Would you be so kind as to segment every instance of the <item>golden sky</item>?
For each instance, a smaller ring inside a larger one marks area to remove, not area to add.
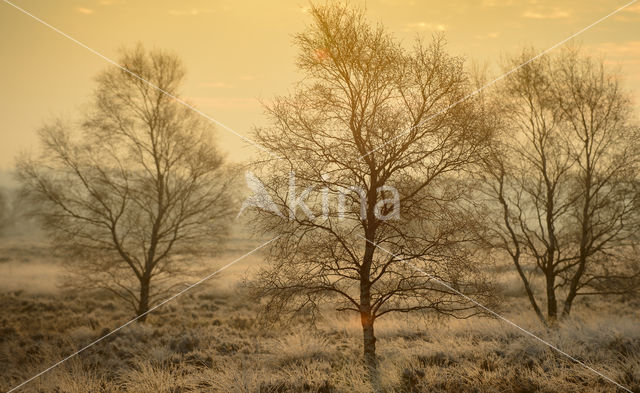
[[[268,101],[273,95],[286,93],[298,76],[294,68],[295,50],[291,45],[291,35],[302,30],[309,19],[305,12],[309,3],[303,0],[247,1],[216,0],[212,1],[187,0],[177,1],[94,0],[82,1],[9,0],[15,4],[109,58],[116,59],[118,48],[141,42],[146,45],[170,49],[182,57],[189,74],[182,94],[205,113],[247,137],[252,126],[264,123],[260,100]],[[369,19],[381,22],[400,39],[407,43],[417,35],[429,36],[435,31],[445,31],[451,53],[467,56],[481,63],[497,64],[505,54],[517,52],[526,44],[542,50],[552,46],[629,2],[629,0],[575,1],[554,0],[459,0],[437,1],[402,0],[348,1],[367,8]],[[106,61],[4,2],[0,2],[0,119],[0,169],[9,170],[18,152],[33,150],[37,140],[35,131],[45,121],[59,115],[74,116],[91,95],[94,75],[109,65]],[[588,53],[606,56],[607,61],[620,66],[629,89],[640,99],[640,1],[581,34],[577,38]],[[236,136],[218,127],[218,141],[233,161],[246,159],[257,150]]]

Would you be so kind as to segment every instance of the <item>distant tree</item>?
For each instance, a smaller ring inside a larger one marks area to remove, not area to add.
[[[629,251],[635,242],[640,223],[638,213],[640,173],[640,127],[632,118],[632,103],[628,95],[622,88],[617,76],[606,69],[604,63],[582,55],[576,48],[566,51],[557,60],[553,81],[554,85],[552,92],[566,123],[566,128],[569,135],[568,153],[576,163],[573,189],[577,199],[571,210],[571,216],[577,228],[577,246],[576,259],[572,267],[561,274],[562,285],[567,284],[567,294],[561,315],[569,315],[576,296],[599,294],[624,294],[633,289],[640,274],[640,266],[635,255],[629,260]]]
[[[175,276],[184,271],[192,255],[212,248],[225,234],[225,218],[230,215],[230,182],[222,157],[213,144],[211,127],[202,118],[149,84],[119,68],[111,68],[98,75],[94,99],[78,128],[58,120],[40,129],[42,154],[39,158],[24,157],[18,161],[18,172],[25,194],[36,207],[35,214],[41,218],[55,245],[72,256],[72,273],[78,275],[74,284],[108,289],[130,304],[143,322],[146,318],[145,313],[157,297],[178,283]],[[184,75],[183,66],[176,56],[159,50],[147,51],[140,46],[123,53],[119,63],[135,74],[166,92],[177,97]]]
[[[601,63],[583,55],[574,47],[553,56],[546,56],[526,65],[509,76],[503,86],[496,92],[495,109],[501,113],[495,125],[503,131],[500,140],[494,144],[493,154],[486,157],[481,187],[490,198],[491,221],[487,238],[494,248],[506,252],[510,257],[522,281],[532,307],[543,323],[553,325],[559,317],[559,296],[563,296],[562,316],[569,315],[576,296],[583,295],[627,293],[637,284],[638,263],[630,254],[638,227],[638,167],[640,163],[638,129],[631,121],[631,104],[622,90],[615,74],[609,73]],[[543,273],[545,283],[546,317],[539,304],[530,277],[532,271]],[[509,67],[522,63],[534,55],[526,49],[521,56],[515,57]]]
[[[491,132],[473,99],[449,108],[469,93],[470,83],[461,59],[445,53],[443,37],[437,36],[427,45],[418,41],[411,50],[404,50],[382,27],[369,25],[362,12],[335,5],[311,6],[312,26],[294,39],[299,49],[298,66],[305,76],[291,96],[277,97],[267,110],[272,126],[256,129],[256,139],[281,159],[266,157],[258,166],[256,178],[263,186],[260,208],[254,209],[256,228],[279,236],[268,257],[269,264],[253,283],[258,295],[267,301],[265,314],[275,316],[285,312],[317,314],[322,303],[335,305],[336,309],[358,313],[362,324],[364,357],[373,385],[379,387],[374,322],[386,314],[428,310],[465,317],[478,311],[454,293],[426,276],[425,272],[481,300],[486,300],[490,289],[473,260],[473,251],[467,246],[473,222],[458,204],[467,190],[458,179],[465,168],[478,160],[487,147]]]
[[[0,235],[3,235],[7,227],[10,216],[10,208],[8,199],[6,193],[4,189],[0,188]]]

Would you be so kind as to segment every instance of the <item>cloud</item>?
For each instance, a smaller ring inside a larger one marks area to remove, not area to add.
[[[621,12],[630,12],[638,14],[640,14],[640,4],[636,4],[628,7],[624,10]]]
[[[256,98],[233,97],[229,97],[215,96],[211,97],[199,96],[188,97],[188,101],[195,103],[197,107],[219,109],[236,109],[257,108],[261,106],[260,102]]]
[[[427,31],[425,30],[434,31],[445,31],[447,27],[446,25],[442,24],[436,24],[424,22],[420,22],[416,23],[411,23],[406,25],[404,31],[416,31],[414,30],[423,31]]]
[[[236,87],[232,85],[225,82],[217,81],[219,82],[214,82],[204,83],[200,84],[199,87],[204,88],[232,88]]]
[[[602,53],[606,58],[606,62],[612,64],[620,64],[623,66],[636,66],[640,65],[640,40],[632,40],[634,41],[620,42],[607,42],[591,46],[594,51]]]
[[[481,4],[485,7],[499,7],[510,6],[514,4],[514,0],[483,0]]]
[[[383,5],[390,6],[414,6],[417,2],[413,0],[406,1],[408,0],[379,0],[379,3]]]
[[[178,16],[197,16],[197,15],[210,13],[213,11],[208,9],[205,10],[196,8],[192,8],[190,9],[172,9],[167,12],[171,15]]]
[[[568,18],[571,14],[567,11],[556,9],[550,11],[544,12],[528,10],[523,13],[523,17],[527,18],[536,19],[555,19]]]
[[[626,8],[622,11],[614,16],[615,19],[621,21],[625,22],[634,21],[634,22],[640,19],[640,4],[636,4],[638,5],[633,5]]]
[[[474,37],[477,39],[494,39],[499,37],[501,33],[497,32],[489,32],[491,33],[483,34],[479,34]]]
[[[76,12],[87,15],[93,14],[94,12],[94,10],[86,8],[80,7],[75,8]]]

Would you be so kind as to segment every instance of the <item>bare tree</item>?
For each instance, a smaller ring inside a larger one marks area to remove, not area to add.
[[[521,279],[533,309],[543,323],[553,325],[558,318],[559,293],[564,294],[563,315],[568,315],[575,298],[583,289],[600,287],[598,291],[582,293],[624,292],[636,274],[625,253],[629,253],[630,239],[636,228],[637,192],[633,189],[637,183],[638,147],[636,140],[637,128],[631,127],[629,116],[630,104],[620,89],[616,77],[606,72],[601,64],[581,55],[574,47],[552,57],[548,56],[527,64],[509,76],[504,86],[497,91],[494,112],[499,109],[500,115],[493,124],[503,132],[499,142],[493,145],[493,154],[487,156],[481,178],[481,189],[489,196],[490,226],[487,238],[493,247],[509,255]],[[538,303],[531,279],[533,272],[543,273],[545,283],[546,317]],[[520,64],[533,55],[526,49],[522,55],[514,58],[511,65]]]
[[[575,198],[569,190],[570,172],[573,162],[568,156],[563,138],[560,112],[549,97],[550,85],[548,78],[549,58],[547,57],[528,64],[512,74],[497,94],[501,116],[493,123],[504,128],[504,136],[486,161],[483,185],[487,185],[489,194],[497,202],[490,239],[495,247],[502,249],[509,254],[522,281],[529,299],[535,312],[542,321],[554,321],[557,316],[556,283],[558,271],[574,257],[566,252],[571,238],[570,228],[560,222]],[[544,317],[536,299],[526,268],[527,263],[533,263],[544,276],[547,302],[547,318]],[[517,63],[531,53],[525,51],[522,56],[514,59],[512,63]]]
[[[569,315],[576,296],[590,294],[623,294],[632,289],[640,275],[640,266],[634,256],[630,265],[628,255],[640,223],[637,216],[638,200],[637,185],[639,180],[640,160],[640,128],[631,122],[632,108],[629,97],[622,89],[617,75],[607,71],[603,62],[584,56],[576,48],[572,48],[557,59],[553,81],[553,97],[566,121],[565,126],[569,136],[569,157],[575,161],[574,190],[577,202],[570,212],[577,229],[576,241],[577,249],[575,261],[561,274],[562,284],[568,287],[562,315]]]
[[[299,49],[298,67],[306,76],[292,95],[278,98],[267,109],[272,126],[256,130],[256,139],[282,158],[275,160],[265,157],[254,180],[260,180],[265,192],[254,214],[258,229],[281,235],[268,256],[270,264],[254,282],[258,295],[267,299],[266,313],[272,316],[287,312],[316,314],[323,303],[336,304],[336,309],[358,313],[362,324],[364,357],[373,385],[377,386],[377,363],[374,321],[389,313],[432,310],[461,317],[472,315],[477,311],[453,293],[427,277],[426,273],[484,300],[490,289],[474,263],[472,250],[467,246],[473,223],[458,204],[467,191],[460,180],[461,172],[483,152],[490,135],[476,104],[470,99],[451,108],[465,96],[470,86],[462,59],[445,54],[443,37],[437,36],[427,45],[417,40],[412,50],[405,50],[380,26],[370,26],[361,11],[331,5],[311,7],[312,25],[294,39]]]
[[[37,208],[35,212],[43,221],[56,246],[72,255],[72,273],[78,275],[76,285],[106,288],[130,304],[143,322],[146,317],[145,313],[158,296],[177,283],[175,275],[182,272],[191,255],[205,250],[203,245],[214,244],[225,235],[225,219],[230,213],[229,181],[221,155],[213,145],[211,127],[198,116],[142,79],[175,96],[184,77],[184,70],[177,56],[158,50],[146,51],[140,46],[123,53],[119,63],[139,77],[118,68],[111,68],[98,75],[94,100],[77,128],[60,120],[42,127],[40,135],[43,152],[39,158],[24,157],[18,161],[18,173],[25,192]]]

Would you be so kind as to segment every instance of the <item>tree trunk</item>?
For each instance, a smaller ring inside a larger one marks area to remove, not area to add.
[[[369,312],[361,312],[361,320],[363,331],[363,350],[365,365],[367,369],[369,380],[374,392],[382,392],[378,366],[378,362],[376,352],[376,340],[374,332],[374,320]]]
[[[363,352],[365,365],[367,369],[369,379],[373,392],[378,393],[382,392],[375,345],[376,341],[374,330],[374,321],[375,319],[371,304],[371,268],[376,247],[375,242],[375,235],[377,224],[377,218],[375,214],[375,206],[377,202],[377,173],[371,172],[371,183],[367,193],[367,211],[366,224],[364,228],[365,232],[364,254],[360,271],[360,308],[361,322],[363,330]]]
[[[374,332],[374,318],[371,305],[371,293],[370,270],[372,260],[375,246],[370,242],[365,242],[365,253],[361,269],[360,288],[360,310],[361,322],[363,330],[363,350],[364,360],[372,390],[377,393],[382,391],[381,387],[375,346],[376,340]]]
[[[146,321],[147,315],[146,313],[149,311],[149,303],[150,281],[150,277],[144,277],[140,278],[140,295],[137,312],[137,317],[139,315],[138,322],[144,323]]]
[[[547,309],[547,320],[549,326],[554,326],[557,321],[557,301],[555,291],[555,276],[553,272],[545,272],[546,282]]]
[[[581,280],[586,268],[587,259],[589,254],[590,244],[593,240],[591,237],[591,232],[593,229],[591,207],[591,179],[592,173],[588,151],[586,149],[587,155],[587,160],[585,180],[585,199],[583,207],[581,220],[582,222],[580,244],[578,266],[576,271],[571,280],[569,290],[564,305],[562,314],[563,318],[569,315],[573,302],[577,295]],[[589,148],[588,139],[585,143],[585,149]]]
[[[524,286],[527,296],[532,307],[535,313],[539,320],[543,325],[548,326],[548,323],[544,316],[544,315],[537,302],[529,281],[526,277],[520,266],[517,263],[517,269]]]
[[[569,316],[570,314],[573,302],[577,296],[579,284],[584,273],[586,266],[586,259],[585,252],[581,251],[580,261],[578,265],[578,268],[571,281],[569,289],[564,305],[562,315],[563,318]]]
[[[524,271],[520,263],[521,250],[518,238],[511,224],[510,219],[509,207],[503,195],[504,191],[504,175],[500,178],[499,201],[503,208],[503,220],[508,231],[515,250],[511,251],[507,246],[507,251],[510,255],[523,284],[529,301],[541,323],[547,326],[547,322],[537,302],[529,281],[526,276]]]
[[[575,293],[570,293],[567,297],[563,308],[562,317],[564,318],[569,317],[572,306],[573,301],[575,298]]]

